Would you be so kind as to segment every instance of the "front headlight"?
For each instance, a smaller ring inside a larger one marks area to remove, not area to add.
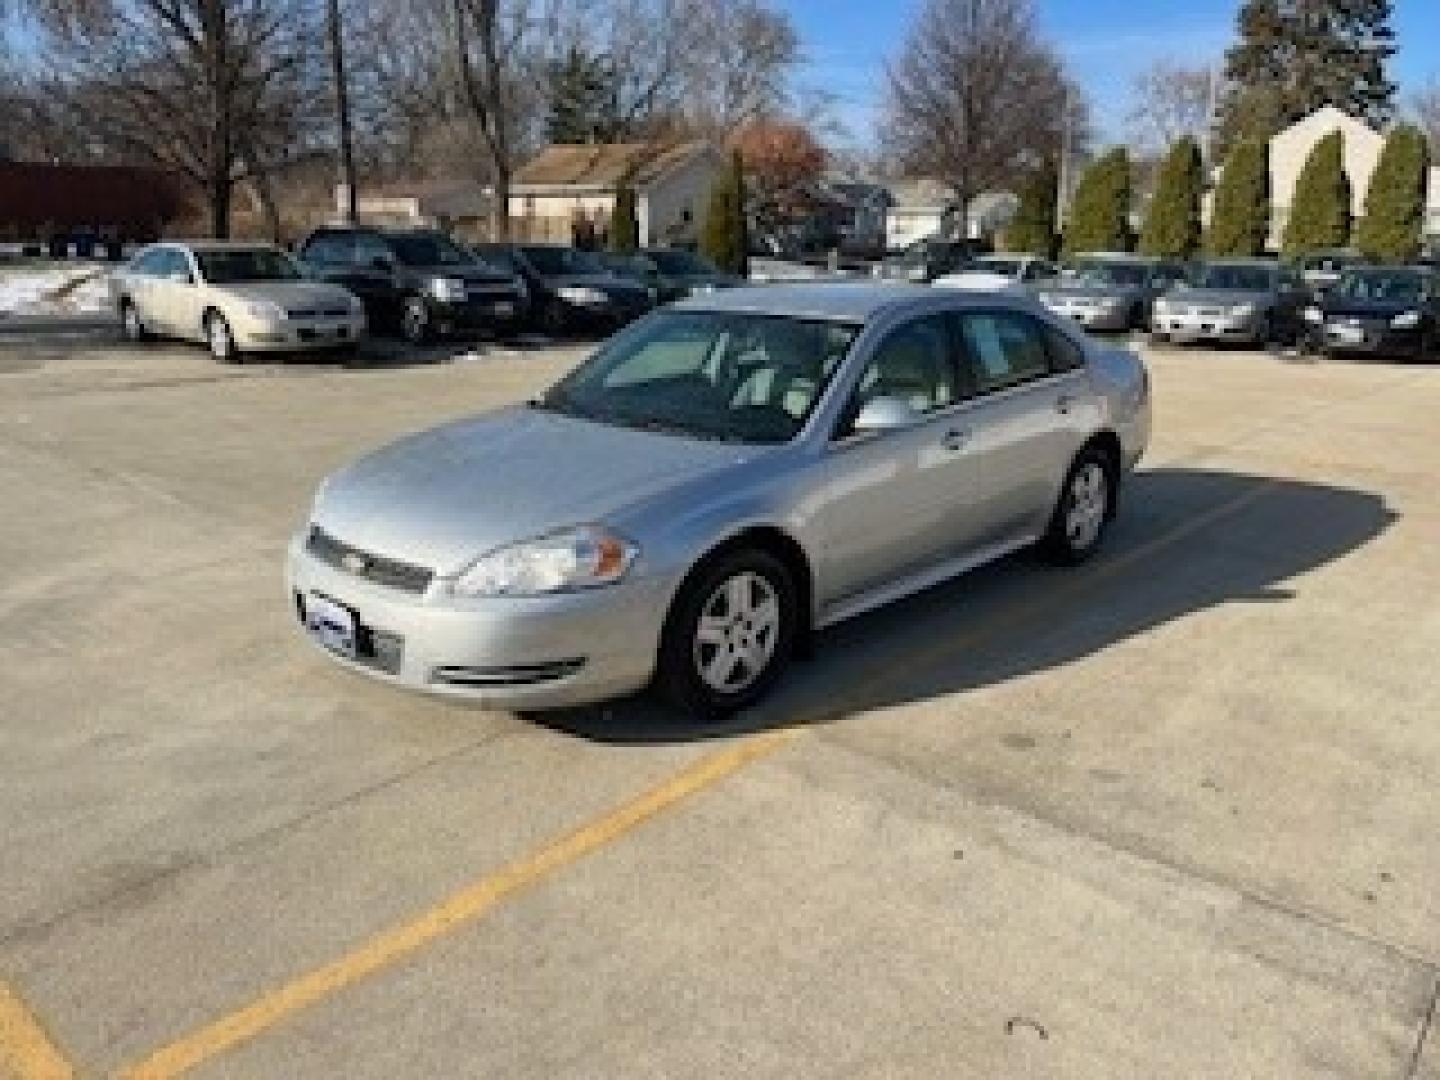
[[[453,595],[472,598],[536,596],[577,591],[610,585],[622,579],[638,555],[638,548],[632,543],[598,526],[579,526],[496,550],[479,558],[456,578],[451,587]]]
[[[245,311],[251,318],[264,323],[276,323],[284,321],[287,316],[286,310],[278,304],[270,301],[250,301],[245,303]]]
[[[1303,314],[1303,318],[1306,323],[1315,324],[1322,324],[1324,320],[1323,310],[1315,306],[1309,306],[1304,309]]]
[[[712,283],[699,283],[690,287],[689,291],[690,295],[704,295],[711,294],[717,291],[717,286]]]
[[[1390,324],[1393,329],[1411,329],[1417,327],[1421,320],[1421,312],[1418,310],[1411,310],[1396,316],[1392,319]]]
[[[428,290],[433,298],[442,302],[460,302],[466,300],[466,285],[463,279],[438,277],[430,280],[428,284]]]
[[[570,303],[586,305],[603,304],[608,301],[607,295],[600,290],[594,288],[582,286],[562,286],[556,289],[556,294],[563,300]]]

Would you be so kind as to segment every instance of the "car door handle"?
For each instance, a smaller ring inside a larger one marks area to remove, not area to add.
[[[1068,415],[1072,410],[1076,403],[1076,399],[1069,395],[1062,395],[1056,401],[1055,408],[1057,413],[1064,415]]]
[[[951,429],[946,432],[942,438],[942,446],[948,451],[959,451],[965,448],[971,440],[971,432],[964,429]]]

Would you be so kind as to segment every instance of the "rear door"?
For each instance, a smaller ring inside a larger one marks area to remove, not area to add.
[[[1039,535],[1050,516],[1063,480],[1083,441],[1099,422],[1098,407],[1089,388],[1082,349],[1061,330],[1029,312],[1007,309],[954,312],[961,361],[975,398],[963,409],[970,453],[982,482],[976,507],[956,506],[955,513],[974,515],[972,520],[955,520],[954,532],[981,546],[1004,544]]]

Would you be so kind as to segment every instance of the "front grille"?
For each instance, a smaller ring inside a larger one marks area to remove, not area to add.
[[[306,544],[307,552],[327,565],[362,579],[407,593],[420,594],[425,592],[434,576],[431,570],[374,554],[344,543],[317,526],[312,526]]]

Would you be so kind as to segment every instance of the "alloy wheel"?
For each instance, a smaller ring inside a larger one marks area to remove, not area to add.
[[[779,598],[772,584],[762,575],[746,570],[729,577],[715,589],[702,607],[693,645],[693,658],[698,675],[706,687],[717,693],[731,695],[745,691],[761,677],[774,659],[781,634],[781,610]]]
[[[235,349],[233,336],[227,322],[222,316],[214,315],[209,320],[207,324],[207,338],[212,356],[220,362],[230,362],[234,357]]]
[[[1068,505],[1065,512],[1065,532],[1071,547],[1078,552],[1086,551],[1097,542],[1108,510],[1109,482],[1103,467],[1098,462],[1086,461],[1071,478]]]

